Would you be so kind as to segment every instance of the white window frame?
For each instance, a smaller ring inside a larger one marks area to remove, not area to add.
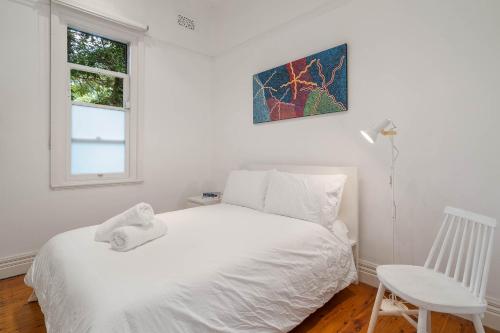
[[[58,188],[142,182],[141,153],[142,149],[142,119],[141,115],[142,101],[144,46],[144,31],[128,23],[124,24],[114,19],[107,19],[105,15],[67,5],[61,0],[51,2],[51,128],[50,139],[51,161],[51,188]],[[124,107],[118,109],[125,112],[125,173],[88,174],[76,175],[71,175],[71,104],[113,109],[117,108],[71,101],[70,86],[70,69],[78,69],[123,78]],[[68,27],[128,44],[128,73],[120,73],[69,63],[67,59],[67,31]]]

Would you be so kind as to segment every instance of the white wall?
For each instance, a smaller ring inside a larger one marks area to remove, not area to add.
[[[211,99],[210,91],[212,68],[212,58],[187,49],[206,37],[196,32],[183,36],[184,32],[175,33],[169,27],[177,24],[167,20],[176,18],[169,13],[163,20],[152,10],[158,1],[94,1],[93,6],[149,24],[151,28],[150,37],[146,37],[143,171],[144,169],[144,184],[54,191],[49,188],[49,89],[49,46],[48,3],[28,0],[1,0],[0,6],[0,161],[0,258],[36,250],[52,236],[63,231],[97,223],[140,201],[150,202],[157,212],[181,208],[187,196],[196,194],[205,189],[209,174],[210,146],[209,107]],[[164,6],[174,6],[175,1],[162,1]],[[186,44],[177,47],[181,40]]]
[[[327,165],[353,165],[359,167],[360,180],[361,258],[376,263],[389,263],[391,259],[391,216],[388,174],[390,147],[383,139],[373,147],[361,138],[358,132],[389,116],[398,124],[400,133],[396,139],[401,152],[397,168],[401,260],[406,263],[422,264],[437,231],[444,205],[452,205],[500,218],[500,151],[497,131],[500,121],[499,103],[500,79],[500,2],[493,0],[470,1],[466,0],[418,0],[410,1],[388,0],[371,1],[354,0],[339,2],[333,6],[287,22],[261,35],[251,27],[241,34],[242,25],[235,29],[227,25],[219,39],[236,40],[233,30],[244,36],[240,45],[215,58],[214,99],[215,148],[214,155],[215,180],[221,189],[229,170],[248,163],[263,162]],[[337,45],[348,42],[349,64],[349,110],[344,113],[290,120],[257,125],[252,125],[252,75],[259,72]],[[495,236],[496,246],[488,294],[500,300],[500,230]],[[272,13],[280,10],[282,3],[275,1],[262,8]],[[235,12],[234,17],[245,13]]]

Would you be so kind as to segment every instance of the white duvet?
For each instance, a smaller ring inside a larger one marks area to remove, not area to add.
[[[110,333],[145,332],[149,333],[184,332],[287,332],[326,302],[337,292],[350,284],[357,278],[350,246],[342,238],[319,225],[304,221],[265,213],[233,205],[221,204],[165,213],[156,216],[168,224],[169,234],[129,252],[117,252],[109,249],[109,244],[94,241],[95,227],[82,228],[57,235],[42,247],[25,279],[26,283],[34,288],[44,315],[48,332],[97,332]]]

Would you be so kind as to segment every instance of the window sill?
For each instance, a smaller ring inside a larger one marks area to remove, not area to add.
[[[143,183],[145,181],[142,179],[110,179],[106,180],[94,180],[74,181],[70,181],[59,184],[51,184],[51,190],[59,190],[80,188],[97,187],[109,186],[130,185]]]

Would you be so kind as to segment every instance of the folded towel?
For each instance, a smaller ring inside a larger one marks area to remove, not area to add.
[[[95,241],[106,242],[111,240],[111,235],[113,231],[117,228],[130,225],[144,225],[151,224],[154,218],[154,212],[152,208],[149,204],[145,203],[140,203],[127,210],[122,213],[115,216],[104,222],[100,225],[96,231],[95,236]]]
[[[113,250],[118,251],[128,251],[145,243],[163,236],[167,233],[167,225],[162,221],[158,219],[154,219],[153,223],[142,226],[125,226],[118,228],[113,231],[110,243]]]

